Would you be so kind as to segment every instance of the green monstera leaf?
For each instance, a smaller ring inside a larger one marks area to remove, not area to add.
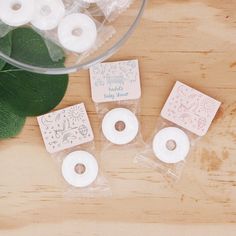
[[[0,139],[7,138],[17,135],[22,128],[26,117],[29,116],[35,116],[45,114],[57,106],[64,96],[68,85],[68,75],[50,75],[38,74],[22,70],[6,63],[1,64],[0,60]],[[49,54],[47,46],[44,39],[30,28],[17,28],[0,40],[0,51],[7,50],[11,57],[26,63],[30,63],[32,65],[38,65],[38,64],[57,67],[58,66],[62,67],[64,62],[64,58],[57,61],[53,61]]]
[[[24,63],[29,64],[34,66],[51,67],[62,67],[64,64],[64,56],[59,60],[58,61],[52,60],[52,58],[48,50],[48,46],[53,47],[53,51],[58,51],[62,52],[61,48],[51,42],[50,45],[49,44],[50,41],[46,40],[46,44],[45,41],[38,33],[29,28],[18,28],[12,31],[12,48],[11,57]]]
[[[0,102],[0,138],[3,139],[11,137],[16,135],[20,132],[23,127],[25,123],[25,117],[19,116],[12,107],[8,103],[1,101]]]
[[[11,104],[11,105],[19,115],[24,116],[35,116],[46,113],[54,108],[61,101],[64,96],[67,87],[68,81],[68,77],[64,75],[57,76],[37,74],[26,71],[19,69],[7,64],[0,73],[0,100],[3,100]]]

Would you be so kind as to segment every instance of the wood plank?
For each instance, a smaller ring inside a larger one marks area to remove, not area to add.
[[[202,232],[204,228],[210,232],[224,232],[225,223],[236,223],[236,163],[234,159],[236,155],[236,19],[235,11],[236,2],[229,0],[222,1],[218,0],[181,1],[177,0],[150,0],[139,28],[119,52],[109,60],[139,59],[142,79],[143,94],[141,104],[141,115],[143,136],[145,140],[149,137],[153,130],[163,104],[176,80],[184,82],[222,101],[223,105],[206,137],[199,142],[188,161],[182,178],[178,184],[172,186],[166,182],[159,173],[136,166],[133,162],[132,151],[108,153],[102,157],[102,163],[103,169],[113,189],[113,194],[112,198],[84,199],[79,199],[75,196],[65,197],[65,190],[62,186],[58,167],[45,150],[35,118],[29,118],[23,132],[18,137],[0,142],[0,235],[59,235],[76,235],[83,232],[83,235],[116,235],[120,234],[139,235],[157,235],[156,232],[183,232],[186,228],[174,224],[209,223],[222,224],[218,226],[191,225],[187,226],[192,235]],[[66,95],[58,109],[84,101],[87,107],[95,132],[97,144],[100,142],[99,133],[100,125],[90,96],[87,70],[70,76],[70,84]],[[236,230],[233,226],[229,226],[227,235]],[[158,224],[166,223],[175,225],[166,227]]]

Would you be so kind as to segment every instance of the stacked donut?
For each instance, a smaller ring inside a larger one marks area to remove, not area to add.
[[[92,18],[85,14],[79,13],[75,13],[66,15],[66,11],[65,6],[62,0],[0,0],[0,20],[4,23],[10,26],[15,27],[24,26],[22,25],[30,24],[37,30],[46,31],[58,29],[57,30],[58,39],[63,48],[78,53],[82,53],[90,49],[95,43],[97,36],[97,28],[95,23]],[[95,0],[86,0],[86,2],[91,3],[97,2]]]

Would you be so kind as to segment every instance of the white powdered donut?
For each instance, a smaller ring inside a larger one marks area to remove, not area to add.
[[[62,166],[62,174],[65,180],[71,185],[77,187],[85,187],[90,185],[96,180],[98,173],[98,164],[94,156],[87,152],[83,151],[77,151],[70,153],[64,160]],[[76,165],[80,165],[84,166],[84,172],[80,174],[76,171]]]
[[[13,27],[16,27],[24,25],[28,23],[32,20],[35,9],[35,0],[0,0],[0,19],[6,24]]]
[[[31,23],[33,26],[40,30],[51,30],[57,27],[61,19],[64,17],[65,13],[65,8],[64,3],[60,0],[39,0],[35,1],[35,13]]]
[[[102,122],[102,130],[105,137],[109,141],[114,144],[121,145],[127,144],[134,140],[138,133],[139,129],[139,123],[137,118],[134,113],[133,114],[130,110],[123,108],[117,108],[108,112],[105,116]],[[122,122],[124,126],[124,130],[117,130],[116,126],[118,122]]]
[[[58,28],[58,37],[61,44],[64,48],[74,52],[81,53],[82,53],[90,49],[94,44],[96,40],[97,36],[97,30],[95,22],[88,16],[85,14],[79,13],[75,13],[65,17],[65,18],[60,21]]]
[[[187,156],[189,152],[190,148],[190,142],[188,137],[185,133],[185,132],[178,128],[174,127],[168,127],[159,131],[155,136],[153,140],[153,150],[156,157],[160,160],[166,163],[177,163],[184,160]],[[170,142],[174,143],[174,145],[173,149],[168,148],[168,142]]]

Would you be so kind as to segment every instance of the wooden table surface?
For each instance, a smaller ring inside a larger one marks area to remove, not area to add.
[[[228,230],[227,235],[235,235],[236,225],[227,223],[236,223],[236,33],[236,1],[228,0],[151,0],[148,5],[140,27],[119,52],[109,60],[139,59],[142,81],[143,96],[141,103],[141,114],[143,137],[147,139],[155,126],[155,122],[166,99],[175,81],[179,80],[224,102],[209,132],[198,144],[188,161],[182,178],[175,186],[167,184],[157,172],[147,169],[143,169],[134,165],[131,151],[126,150],[103,156],[101,164],[113,190],[113,196],[109,198],[90,199],[64,198],[59,171],[51,157],[46,153],[35,118],[29,118],[23,131],[18,137],[0,142],[0,236],[23,235],[65,236],[76,235],[162,235],[166,233],[170,235],[198,235],[204,232],[221,235]],[[99,124],[90,95],[87,70],[70,76],[70,84],[66,95],[58,109],[81,102],[85,102],[95,131],[96,138],[99,144]]]

